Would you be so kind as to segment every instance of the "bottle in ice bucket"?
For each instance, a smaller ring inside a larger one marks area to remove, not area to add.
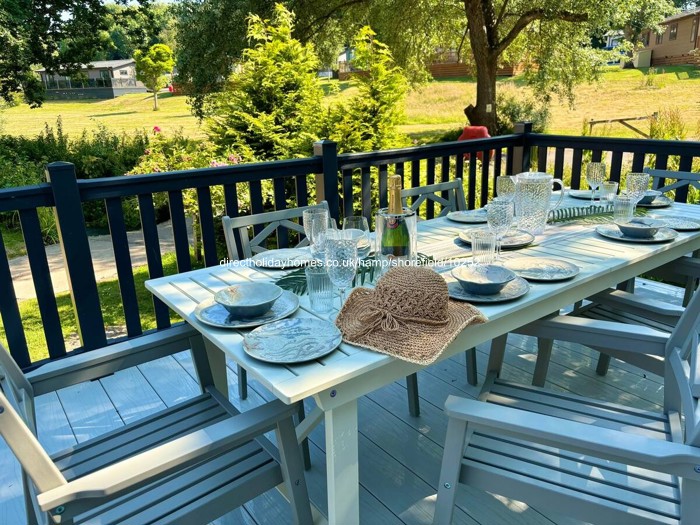
[[[393,175],[388,178],[388,208],[379,209],[376,219],[376,232],[378,244],[376,251],[379,257],[383,270],[392,265],[413,262],[416,256],[416,214],[409,208],[403,208],[401,200],[401,186],[402,180],[400,175]]]

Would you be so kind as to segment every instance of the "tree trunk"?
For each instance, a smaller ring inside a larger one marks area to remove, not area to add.
[[[156,111],[159,109],[158,106],[158,95],[157,90],[154,89],[153,93],[154,105],[154,109],[152,110]]]
[[[493,6],[491,2],[480,0],[465,0],[464,5],[468,24],[470,43],[475,62],[477,74],[477,95],[476,106],[470,104],[464,111],[471,125],[479,125],[487,127],[491,135],[496,134],[496,71],[499,54],[495,51],[497,32],[493,27],[488,27],[494,25]]]

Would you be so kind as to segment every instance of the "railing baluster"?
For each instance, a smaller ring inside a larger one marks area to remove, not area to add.
[[[495,180],[493,185],[494,186],[490,188],[489,172],[490,170],[488,152],[485,152],[484,160],[481,164],[482,169],[481,170],[481,205],[482,207],[488,203],[489,199],[489,193],[494,194],[495,194]],[[489,188],[492,191],[489,192]]]
[[[201,187],[197,189],[197,195],[198,209],[204,255],[205,266],[214,266],[218,264],[220,260],[217,253],[213,210],[211,192],[210,187]]]
[[[361,214],[366,217],[370,217],[372,208],[371,193],[372,188],[371,177],[371,168],[367,166],[362,168],[361,173],[361,186],[360,191],[361,195],[360,204]]]
[[[421,184],[420,179],[420,166],[421,162],[420,159],[415,159],[411,161],[411,187],[420,187]]]
[[[168,191],[168,199],[175,249],[178,272],[183,272],[191,270],[191,262],[189,244],[189,238],[187,228],[186,218],[183,201],[183,196],[181,191]]]
[[[285,178],[275,178],[273,181],[273,194],[275,210],[280,211],[286,209],[286,199]],[[276,229],[277,243],[277,248],[289,248],[289,239],[288,228],[281,226]]]
[[[261,181],[252,181],[249,183],[249,187],[251,210],[251,214],[253,215],[265,212],[264,211]],[[256,235],[261,232],[265,225],[254,225],[253,230]]]
[[[342,174],[343,200],[343,216],[345,217],[354,215],[353,206],[353,169],[343,170]]]
[[[31,361],[20,314],[13,282],[13,277],[10,270],[7,254],[1,231],[0,233],[0,289],[3,291],[0,294],[0,312],[7,341],[10,353],[20,368],[25,368],[31,365]]]
[[[379,204],[380,208],[388,207],[388,196],[387,192],[388,188],[388,166],[385,164],[381,164],[379,167],[379,186],[378,190],[379,194]]]
[[[644,152],[639,151],[635,151],[633,155],[632,172],[642,172],[645,165],[645,158],[646,156]]]
[[[612,153],[610,173],[610,180],[620,182],[621,178],[622,164],[623,152],[619,151],[616,151]]]
[[[562,179],[563,177],[564,157],[565,153],[565,148],[555,148],[555,157],[554,176],[557,178]]]
[[[477,192],[476,185],[476,160],[473,154],[469,160],[468,194],[467,197],[467,205],[468,209],[475,209],[476,205],[476,196]]]
[[[602,160],[602,150],[598,149],[593,149],[592,152],[592,156],[591,161],[594,162],[601,162]]]
[[[295,193],[298,207],[304,207],[309,205],[308,198],[308,189],[306,176],[295,176]]]
[[[153,201],[151,194],[138,194],[139,209],[148,269],[150,278],[157,278],[163,276],[163,267]],[[170,327],[169,308],[153,295],[153,300],[156,323],[158,329]]]
[[[46,339],[49,355],[52,359],[64,356],[66,351],[57,304],[40,226],[37,209],[26,209],[19,212],[20,220],[33,282],[42,322],[42,326]]]
[[[580,148],[573,149],[572,162],[572,173],[570,185],[571,188],[581,188],[581,181],[582,161],[583,153]]]
[[[140,335],[142,331],[138,301],[136,291],[128,240],[121,199],[116,196],[105,200],[110,235],[113,247],[119,287],[126,328],[129,337]]]
[[[224,195],[225,214],[230,217],[236,217],[240,215],[238,195],[238,186],[234,183],[223,185]],[[233,236],[238,254],[243,253],[239,232],[237,230],[233,232]]]
[[[506,149],[507,153],[506,160],[506,175],[514,175],[514,147],[508,146]]]
[[[540,172],[546,172],[547,168],[547,164],[548,148],[544,146],[540,146],[538,149],[538,157],[537,170]]]
[[[495,178],[501,175],[502,163],[502,148],[496,148],[494,154],[494,182]]]
[[[435,184],[435,166],[436,166],[434,157],[429,157],[427,160],[427,185]],[[426,206],[426,218],[430,219],[434,218],[435,209],[435,203],[432,199],[425,202]]]
[[[688,197],[689,185],[684,185],[677,189],[675,195],[675,202],[687,202]],[[692,169],[693,157],[689,156],[681,156],[679,164],[679,171],[683,171],[690,172]]]

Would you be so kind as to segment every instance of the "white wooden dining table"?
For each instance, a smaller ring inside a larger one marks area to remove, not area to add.
[[[207,343],[207,354],[218,375],[215,379],[218,388],[226,392],[225,357],[239,364],[283,402],[291,403],[313,397],[317,406],[297,431],[300,439],[309,433],[313,425],[323,418],[325,422],[328,517],[329,524],[359,525],[358,398],[419,370],[421,366],[344,343],[326,357],[309,362],[282,366],[256,360],[244,352],[243,341],[246,331],[215,328],[199,322],[193,314],[196,306],[224,287],[247,281],[273,281],[284,272],[267,270],[243,263],[217,266],[146,281],[146,288],[201,333]],[[595,225],[589,221],[554,222],[530,245],[522,249],[504,252],[504,257],[551,257],[577,264],[581,273],[567,282],[531,283],[529,292],[515,301],[476,306],[490,319],[486,323],[467,327],[446,349],[441,360],[507,333],[512,330],[700,248],[700,232],[680,232],[674,241],[662,243],[628,243],[605,238],[595,232]],[[455,258],[452,263],[469,261],[470,248],[457,239],[459,232],[475,226],[440,218],[419,222],[419,252],[431,255],[437,260]],[[649,211],[654,217],[675,216],[700,219],[700,205],[675,204],[668,208]],[[320,317],[333,320],[336,311],[322,317],[310,309],[307,296],[302,296],[295,317]],[[566,205],[585,206],[584,202],[566,198]],[[449,273],[444,266],[441,270],[447,277]]]

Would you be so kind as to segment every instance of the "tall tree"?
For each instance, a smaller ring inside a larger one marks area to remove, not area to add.
[[[90,62],[98,52],[109,48],[110,44],[108,33],[107,9],[102,0],[3,0],[0,9],[0,97],[9,100],[16,91],[23,91],[28,102],[33,105],[40,105],[43,99],[43,91],[37,78],[32,72],[32,66],[41,65],[50,73],[75,74],[81,69],[81,64]],[[140,4],[147,4],[150,0],[140,0]],[[117,0],[125,4],[128,0]]]
[[[174,61],[172,51],[166,44],[155,44],[146,52],[139,50],[135,51],[134,56],[136,63],[136,71],[137,79],[143,82],[145,86],[153,92],[154,107],[154,111],[158,111],[158,91],[167,85],[166,73],[171,73],[174,66]]]

